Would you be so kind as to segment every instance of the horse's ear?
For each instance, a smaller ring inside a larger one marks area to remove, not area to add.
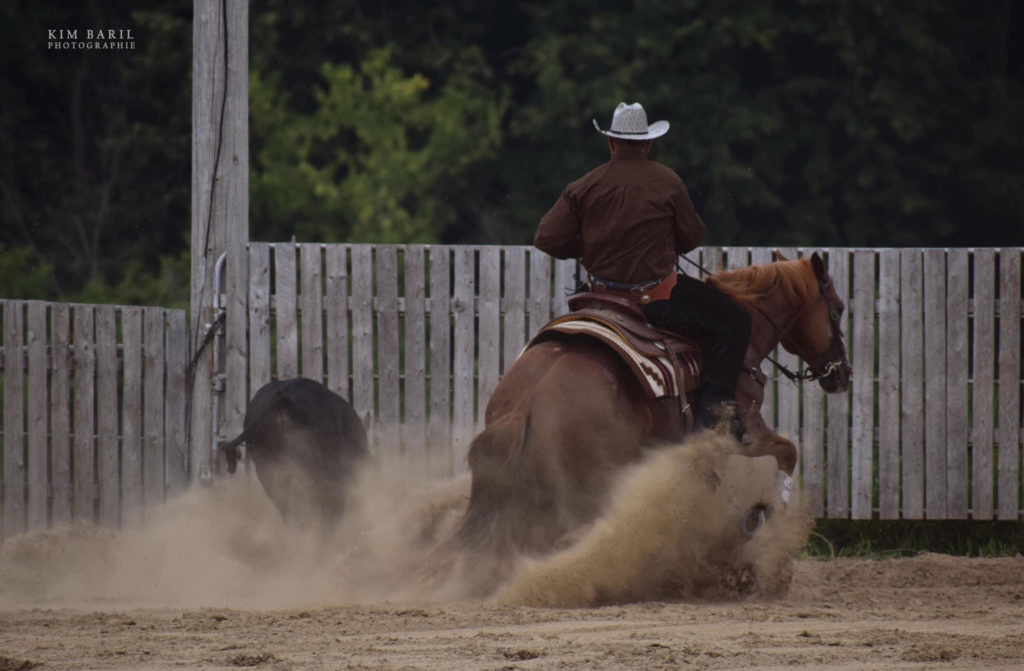
[[[818,252],[814,252],[810,258],[811,264],[816,276],[819,281],[825,281],[828,277],[828,271],[822,258]]]
[[[776,249],[775,252],[778,261],[788,261],[789,259],[784,256],[782,252],[778,249]]]

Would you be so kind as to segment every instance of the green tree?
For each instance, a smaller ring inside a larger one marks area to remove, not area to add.
[[[52,264],[33,248],[28,246],[10,248],[0,245],[0,286],[4,290],[0,297],[15,297],[42,300],[52,299],[56,290]]]
[[[710,229],[710,244],[1024,246],[1024,8],[1005,0],[984,3],[864,0],[751,0],[744,2],[677,0],[508,2],[459,0],[443,3],[267,0],[251,7],[252,236],[257,239],[528,243],[538,220],[568,182],[606,159],[607,151],[589,124],[594,116],[606,125],[617,101],[642,101],[654,118],[668,118],[674,127],[655,145],[655,156],[681,173]],[[191,160],[191,1],[158,0],[143,10],[125,0],[92,0],[72,7],[30,2],[0,4],[0,22],[8,27],[0,51],[0,235],[7,280],[0,291],[64,298],[146,301],[138,287],[159,298],[188,248]],[[48,27],[129,26],[136,32],[137,50],[122,53],[56,52],[45,48]]]
[[[507,145],[521,147],[521,160],[542,164],[558,184],[576,176],[606,154],[586,126],[592,115],[606,123],[617,101],[642,101],[656,118],[670,118],[674,126],[668,137],[655,143],[657,156],[682,174],[710,228],[711,242],[733,244],[904,245],[1024,244],[1023,167],[1008,158],[1024,149],[1022,74],[984,57],[986,46],[1005,44],[1009,28],[1005,2],[986,5],[809,0],[786,4],[763,0],[742,3],[638,1],[628,9],[567,2],[531,5],[531,35],[515,68],[535,86],[528,99],[514,106]],[[536,182],[520,177],[517,189],[534,191],[518,218],[526,228],[533,225],[542,202]],[[560,187],[549,183],[547,200],[552,202]],[[548,147],[558,146],[569,158],[561,161]],[[972,223],[984,219],[983,230]]]
[[[431,81],[421,74],[405,74],[393,64],[389,49],[371,50],[356,68],[346,64],[323,63],[320,70],[321,83],[314,91],[315,108],[308,114],[292,110],[277,78],[253,73],[250,94],[253,113],[253,135],[259,148],[254,158],[252,188],[254,217],[263,229],[317,240],[372,240],[380,242],[434,242],[455,218],[455,209],[447,203],[465,186],[476,163],[495,152],[501,141],[500,123],[505,101],[467,76],[453,75],[432,91]]]

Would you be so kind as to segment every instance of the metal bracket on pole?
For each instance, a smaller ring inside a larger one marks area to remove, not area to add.
[[[217,466],[220,426],[220,419],[222,398],[225,387],[225,377],[222,360],[222,343],[225,332],[225,310],[222,299],[223,293],[223,277],[227,253],[220,254],[215,264],[214,277],[213,306],[214,318],[213,323],[208,326],[214,330],[212,337],[212,368],[210,382],[213,391],[212,406],[212,431],[208,467],[201,469],[200,481],[211,481],[216,474]]]

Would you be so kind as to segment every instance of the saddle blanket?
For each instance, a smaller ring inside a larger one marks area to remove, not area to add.
[[[688,389],[692,389],[699,374],[699,366],[693,355],[682,351],[680,370],[684,376],[689,376],[690,380],[679,380],[669,352],[664,344],[656,340],[645,340],[640,343],[636,341],[636,336],[616,323],[618,314],[610,319],[590,314],[573,313],[554,320],[544,327],[528,344],[527,348],[542,341],[551,339],[551,334],[584,335],[594,338],[608,345],[631,369],[643,388],[647,397],[652,399],[684,396]]]

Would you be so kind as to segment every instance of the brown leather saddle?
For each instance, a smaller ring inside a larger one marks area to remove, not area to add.
[[[699,384],[702,356],[698,345],[681,339],[676,333],[652,327],[638,306],[626,298],[604,292],[588,292],[571,296],[568,302],[571,312],[544,325],[526,347],[546,340],[573,335],[590,337],[604,343],[621,358],[637,379],[649,399],[669,401],[680,417],[683,434],[692,430],[694,421],[693,405],[696,389]]]

